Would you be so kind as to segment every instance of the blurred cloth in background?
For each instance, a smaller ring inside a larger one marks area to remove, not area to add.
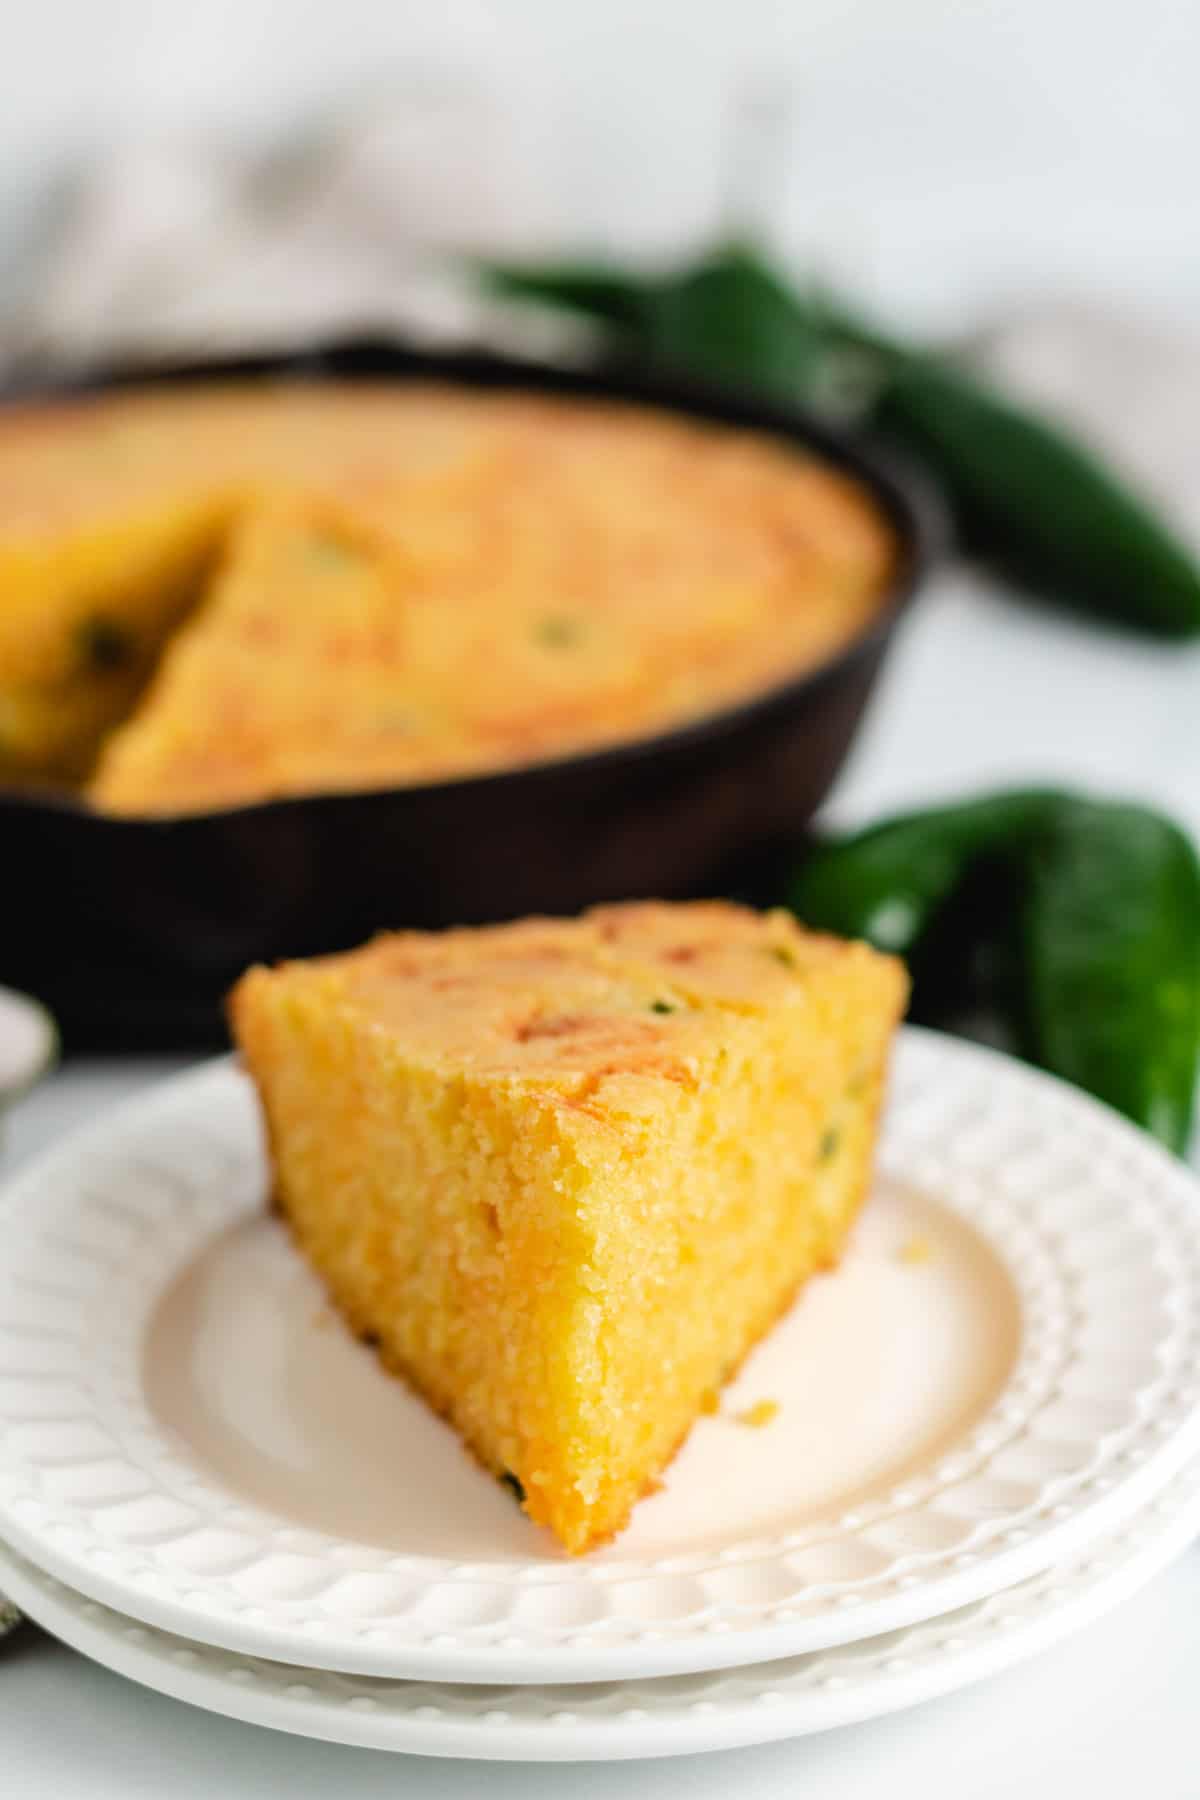
[[[512,254],[528,239],[537,183],[521,164],[499,108],[485,93],[435,78],[356,108],[352,120],[334,114],[278,145],[253,151],[191,131],[122,144],[78,173],[58,200],[58,220],[0,328],[0,361],[56,367],[298,346],[323,337],[385,330],[444,340],[472,336],[478,325],[467,287],[441,269],[444,261],[467,247]]]
[[[0,311],[0,374],[31,376],[104,364],[224,356],[364,334],[398,335],[428,345],[487,341],[537,354],[557,354],[572,342],[548,322],[545,334],[484,303],[458,265],[463,252],[554,254],[571,233],[554,227],[549,183],[511,127],[501,102],[482,86],[435,74],[334,113],[272,148],[252,150],[186,130],[122,144],[74,175],[18,291]],[[1200,335],[1091,300],[1040,301],[978,326],[965,347],[976,364],[1000,383],[1070,422],[1110,455],[1200,542]],[[776,153],[786,155],[787,134],[776,132]]]

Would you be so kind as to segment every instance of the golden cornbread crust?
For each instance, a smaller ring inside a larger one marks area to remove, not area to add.
[[[383,937],[353,953],[249,971],[230,997],[232,1028],[262,1102],[277,1206],[346,1320],[456,1428],[487,1470],[519,1481],[528,1513],[577,1553],[619,1532],[640,1495],[652,1489],[698,1415],[815,1270],[835,1264],[867,1187],[890,1038],[908,993],[901,965],[866,948],[803,932],[786,913],[759,915],[725,903],[600,907],[578,919]]]
[[[528,764],[666,730],[751,696],[826,661],[877,616],[895,557],[891,532],[871,498],[849,476],[779,440],[631,405],[424,384],[246,384],[128,391],[68,407],[10,409],[0,416],[0,770],[40,778],[93,776],[87,790],[96,807],[118,813],[178,814],[305,792],[411,784]]]

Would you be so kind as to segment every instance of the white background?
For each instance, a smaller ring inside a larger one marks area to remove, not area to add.
[[[189,128],[268,139],[299,119],[440,82],[475,84],[498,96],[514,158],[531,183],[531,221],[576,239],[658,247],[693,238],[710,227],[719,198],[720,145],[732,93],[747,82],[786,86],[794,108],[774,218],[782,244],[943,323],[1014,294],[1085,285],[1187,311],[1200,295],[1196,179],[1200,166],[1200,7],[1187,0],[703,0],[191,0],[4,0],[0,85],[0,268],[20,258],[30,219],[56,171],[121,134]]]

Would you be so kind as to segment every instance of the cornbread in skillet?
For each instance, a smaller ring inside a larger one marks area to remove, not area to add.
[[[114,813],[183,813],[296,792],[421,782],[511,767],[652,734],[738,702],[827,660],[878,614],[894,556],[890,529],[869,496],[838,470],[778,440],[634,406],[424,384],[254,384],[133,390],[67,406],[11,409],[0,417],[0,770],[36,779],[96,774],[90,798]],[[332,506],[377,568],[370,578],[381,639],[344,630],[345,584],[292,577],[294,561],[278,519]],[[315,745],[298,745],[309,715],[332,711],[299,687],[326,679],[318,644],[335,653],[338,714]],[[243,690],[250,669],[270,724],[242,739]],[[291,691],[277,706],[268,696],[277,680]],[[188,654],[169,654],[182,630]]]
[[[586,1551],[621,1529],[719,1388],[812,1273],[836,1262],[867,1185],[890,1038],[907,996],[902,965],[865,947],[803,932],[787,913],[760,915],[726,903],[644,904],[597,909],[579,919],[383,937],[352,953],[249,971],[231,996],[232,1028],[263,1105],[277,1204],[347,1320],[454,1425],[484,1466],[523,1495],[525,1508],[572,1552]]]

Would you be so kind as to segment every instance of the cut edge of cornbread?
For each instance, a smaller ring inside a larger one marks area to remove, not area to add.
[[[397,934],[344,956],[248,972],[230,998],[233,1029],[262,1100],[279,1210],[349,1324],[457,1430],[485,1468],[519,1486],[526,1510],[574,1553],[592,1549],[622,1529],[639,1497],[654,1488],[699,1414],[817,1270],[835,1264],[867,1189],[889,1041],[907,992],[901,965],[866,948],[804,934],[790,917],[720,905],[603,908],[581,919],[441,934]]]
[[[94,525],[41,556],[0,545],[0,584],[5,600],[0,627],[0,774],[26,779],[77,781],[89,772],[108,734],[133,712],[171,635],[206,595],[227,529],[229,507],[219,494],[201,494],[185,505],[148,511]]]
[[[283,495],[246,508],[231,522],[204,600],[171,636],[139,705],[108,734],[85,790],[91,805],[113,816],[134,816],[242,805],[290,794],[357,785],[370,752],[400,771],[406,738],[363,721],[364,695],[345,692],[344,670],[390,669],[407,651],[403,579],[396,557],[368,522],[329,495]],[[361,760],[344,770],[346,744]]]

